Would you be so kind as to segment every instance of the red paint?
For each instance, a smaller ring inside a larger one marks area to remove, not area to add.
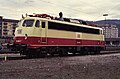
[[[104,46],[104,41],[90,40],[86,40],[72,39],[58,38],[46,38],[32,37],[27,37],[27,39],[24,38],[26,37],[15,37],[14,42],[16,44],[26,44],[29,46],[27,47],[33,48],[37,48],[43,46]],[[17,41],[19,42],[16,42]]]

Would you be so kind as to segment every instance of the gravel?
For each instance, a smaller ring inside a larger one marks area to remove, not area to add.
[[[25,59],[11,60],[3,61],[5,60],[0,61],[0,79],[120,79],[120,53],[116,54],[113,54],[97,55],[78,56],[62,57],[49,57],[45,58],[31,59]]]

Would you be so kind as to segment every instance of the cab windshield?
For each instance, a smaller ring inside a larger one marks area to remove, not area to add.
[[[22,26],[27,27],[32,27],[34,22],[34,20],[32,19],[28,19],[30,20],[24,20],[24,21],[22,25]]]

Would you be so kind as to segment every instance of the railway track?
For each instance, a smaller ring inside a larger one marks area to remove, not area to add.
[[[0,54],[0,61],[4,60],[2,61],[6,60],[4,61],[9,60],[18,60],[27,59],[31,59],[33,58],[28,58],[24,55],[20,55],[19,53],[15,54],[15,52],[13,53],[6,53]],[[111,54],[113,54],[120,53],[120,50],[107,50],[105,51],[101,51],[100,54],[95,54],[98,55]],[[69,53],[67,56],[63,56],[65,57],[76,56],[84,56],[86,55],[82,55],[77,53],[74,55]],[[52,56],[53,57],[59,57],[59,55],[54,55],[56,56]],[[49,58],[50,57],[51,57],[50,55],[45,56]]]

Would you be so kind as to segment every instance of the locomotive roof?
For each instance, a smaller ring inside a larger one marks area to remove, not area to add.
[[[85,25],[78,23],[80,24],[76,23],[75,23],[63,21],[53,19],[47,18],[34,17],[26,17],[23,19],[29,19],[42,20],[52,22],[64,24],[76,26],[86,27],[89,28],[98,29],[102,30],[102,28],[98,27],[91,26]]]

